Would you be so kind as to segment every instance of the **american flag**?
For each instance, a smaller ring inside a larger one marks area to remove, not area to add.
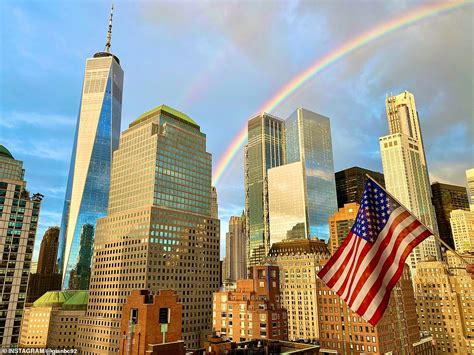
[[[373,180],[369,178],[366,183],[365,189],[354,225],[346,238],[318,275],[323,282],[346,302],[350,309],[374,326],[378,323],[388,305],[391,291],[403,273],[405,261],[414,247],[433,234],[409,212],[397,202]]]

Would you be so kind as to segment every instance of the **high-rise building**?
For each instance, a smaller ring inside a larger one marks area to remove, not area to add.
[[[26,183],[24,176],[23,162],[15,159],[5,146],[0,145],[0,251],[1,255],[0,264],[0,288],[1,292],[0,307],[0,348],[17,348],[19,338],[22,315],[24,309],[31,263],[37,228],[42,195],[38,194],[31,195],[26,189]]]
[[[386,98],[386,108],[390,135],[384,136],[379,139],[386,189],[409,210],[425,225],[430,228],[437,234],[437,227],[435,214],[431,199],[431,190],[418,115],[413,94],[406,91],[399,95]],[[440,252],[438,244],[432,235],[414,248],[409,257],[408,261],[413,275],[416,271],[416,264],[420,261],[433,257],[440,258]]]
[[[470,169],[466,170],[466,174],[467,186],[468,193],[470,206],[470,210],[474,212],[474,168],[472,169]]]
[[[415,348],[420,348],[420,334],[417,321],[416,306],[411,276],[409,268],[405,266],[402,276],[392,291],[389,303],[384,314],[377,325],[373,327],[358,315],[349,309],[345,303],[319,279],[317,279],[317,302],[319,310],[320,340],[320,353],[326,354],[336,352],[340,354],[415,354]],[[320,267],[316,269],[316,273],[326,263],[322,262]],[[435,354],[432,352],[421,352],[425,354]]]
[[[294,341],[294,340],[303,339],[307,341],[317,341],[320,337],[319,314],[317,295],[319,291],[318,287],[316,271],[320,264],[321,260],[327,260],[330,256],[329,252],[325,243],[317,239],[302,239],[298,240],[289,240],[282,242],[273,244],[269,254],[268,261],[275,265],[277,265],[280,271],[280,291],[282,307],[287,310],[288,326],[288,339]]]
[[[462,210],[453,210],[450,214],[450,224],[452,232],[453,237],[454,247],[458,252],[463,253],[474,253],[474,212]]]
[[[474,283],[465,270],[457,270],[455,274],[450,268],[451,266],[439,261],[427,261],[418,263],[416,275],[414,281],[419,325],[422,331],[431,333],[436,343],[437,354],[474,354],[474,328],[472,323],[474,315],[474,303],[471,298],[474,293]]]
[[[329,249],[332,255],[337,250],[347,236],[351,229],[357,216],[359,208],[359,203],[347,203],[329,218],[330,234],[329,243]]]
[[[20,342],[20,347],[25,348],[48,349],[74,349],[75,345],[78,323],[78,321],[85,313],[88,297],[88,291],[48,291],[38,299],[30,306],[25,309],[22,324]],[[35,350],[30,353],[36,353]]]
[[[277,266],[252,266],[251,279],[237,280],[236,291],[223,291],[215,292],[213,296],[213,329],[219,335],[229,340],[242,341],[257,339],[272,339],[287,340],[287,311],[281,307],[280,296],[280,290],[279,271]]]
[[[123,308],[123,313],[121,319],[121,335],[126,334],[121,338],[119,354],[140,355],[146,353],[152,344],[160,344],[165,347],[167,343],[175,343],[181,341],[182,337],[182,311],[183,305],[178,300],[177,294],[172,290],[164,289],[154,294],[146,290],[134,290],[128,298]],[[167,352],[163,346],[161,354],[176,353],[174,352]]]
[[[90,296],[87,311],[79,326],[77,346],[83,353],[117,353],[121,339],[120,329],[123,305],[133,290],[146,289],[153,292],[166,288],[175,290],[183,304],[182,327],[183,340],[188,348],[199,348],[211,331],[212,311],[212,295],[219,287],[219,220],[211,217],[211,154],[206,151],[206,136],[195,121],[186,115],[165,105],[161,105],[137,118],[121,136],[119,148],[115,151],[112,167],[108,211],[107,216],[98,220],[95,237],[90,287]]]
[[[218,219],[218,203],[217,192],[216,187],[213,186],[211,189],[211,217],[217,219]]]
[[[123,72],[118,58],[110,52],[112,21],[111,13],[105,50],[94,54],[92,58],[86,59],[86,64],[81,99],[72,154],[61,225],[58,255],[58,267],[63,276],[63,288],[69,288],[71,275],[76,265],[81,246],[81,235],[84,225],[90,225],[95,226],[97,219],[104,216],[107,212],[111,164],[113,152],[117,149],[120,134],[123,76]]]
[[[62,279],[61,274],[57,273],[56,264],[57,251],[58,247],[59,227],[50,227],[45,233],[41,242],[37,268],[35,272],[30,274],[28,285],[27,296],[26,302],[30,303],[34,302],[44,294],[49,291],[61,290],[61,281]]]
[[[229,230],[226,234],[226,256],[224,260],[224,265],[223,280],[227,282],[230,281],[235,282],[239,279],[243,279],[247,277],[247,262],[245,224],[245,216],[242,212],[242,217],[231,216],[229,222]]]
[[[281,119],[266,113],[261,113],[248,121],[248,143],[245,147],[245,210],[247,227],[246,227],[248,246],[247,250],[248,256],[247,266],[252,266],[259,265],[262,259],[267,255],[270,248],[270,241],[268,195],[268,169],[279,166],[284,164],[285,160],[284,123]]]
[[[431,185],[431,189],[433,198],[432,199],[435,211],[440,238],[452,248],[454,248],[454,243],[450,223],[450,212],[457,209],[469,210],[469,203],[466,188],[463,186],[452,185],[436,182]]]
[[[329,237],[328,217],[337,210],[336,192],[334,170],[330,123],[329,118],[299,107],[295,112],[288,117],[285,122],[286,163],[302,162],[304,167],[306,193],[307,197],[307,213],[309,224],[309,236],[327,241]]]
[[[369,175],[382,186],[385,187],[384,176],[382,173],[358,167],[352,167],[335,173],[336,187],[338,208],[343,208],[346,203],[360,203],[365,189],[365,184],[367,180],[367,175]]]
[[[310,236],[310,230],[308,210],[308,197],[305,180],[306,179],[304,166],[302,162],[296,162],[269,169],[268,174],[269,208],[270,232],[270,240],[271,244],[279,242],[288,239],[308,239]]]

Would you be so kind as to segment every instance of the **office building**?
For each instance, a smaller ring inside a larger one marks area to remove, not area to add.
[[[42,296],[31,305],[25,309],[21,330],[20,347],[27,348],[75,349],[78,320],[84,315],[87,303],[88,295],[88,291],[49,291]]]
[[[465,270],[457,270],[456,275],[445,263],[438,261],[425,261],[417,264],[417,272],[414,280],[417,303],[418,321],[421,330],[432,334],[438,354],[474,354],[474,328],[472,323],[474,315],[474,305],[472,298],[474,291],[474,283]]]
[[[269,209],[270,233],[270,240],[271,244],[283,241],[289,239],[308,239],[310,236],[310,229],[308,209],[309,205],[308,197],[305,180],[306,179],[304,166],[302,162],[297,162],[270,169],[268,173]]]
[[[399,95],[386,98],[386,108],[390,134],[379,139],[385,182],[387,190],[406,207],[424,224],[438,234],[435,214],[431,199],[431,189],[417,110],[413,94],[406,91]],[[433,257],[440,258],[439,246],[434,237],[429,237],[411,251],[408,261],[413,275],[416,271],[416,264],[420,261]]]
[[[0,144],[0,251],[1,255],[0,266],[0,288],[1,292],[0,309],[0,348],[12,348],[17,347],[19,338],[21,321],[25,303],[32,256],[35,240],[42,197],[39,193],[31,196],[26,187],[24,176],[23,162],[15,159],[11,153],[4,146]]]
[[[111,13],[105,50],[94,54],[92,58],[87,58],[86,63],[83,85],[70,166],[61,225],[58,255],[58,271],[63,274],[63,288],[69,288],[71,275],[74,269],[77,279],[77,263],[81,247],[81,236],[84,224],[95,226],[97,219],[104,216],[107,212],[111,165],[113,152],[117,149],[120,135],[122,97],[123,83],[123,73],[118,57],[110,52],[112,24],[112,13]],[[88,284],[88,275],[84,275],[82,282],[72,282],[81,285]]]
[[[352,167],[335,173],[336,188],[337,196],[338,208],[343,208],[346,203],[360,203],[365,189],[365,184],[367,180],[367,175],[369,175],[382,186],[385,187],[384,175],[378,172],[358,167]]]
[[[467,189],[468,193],[469,200],[470,206],[470,210],[474,212],[474,168],[472,169],[470,169],[466,170]]]
[[[335,252],[342,243],[347,236],[351,229],[357,216],[359,208],[359,204],[354,202],[346,204],[336,212],[329,218],[330,233],[329,244],[328,242],[330,254],[334,254]]]
[[[40,248],[37,268],[36,272],[30,274],[28,285],[27,296],[26,303],[33,303],[44,294],[49,291],[61,290],[61,274],[57,273],[56,264],[57,251],[58,247],[59,227],[49,227],[43,237]]]
[[[231,216],[229,222],[229,230],[226,234],[226,257],[224,258],[223,273],[223,282],[234,282],[239,279],[243,279],[247,277],[247,256],[246,249],[247,245],[245,230],[245,216],[242,212],[242,217]]]
[[[133,290],[144,289],[154,292],[165,288],[175,290],[183,306],[182,336],[187,348],[199,348],[211,332],[212,312],[212,295],[219,287],[219,245],[220,231],[219,220],[211,217],[211,155],[206,150],[206,135],[202,133],[198,124],[188,116],[165,105],[161,105],[145,113],[132,122],[122,134],[119,147],[114,154],[107,216],[98,220],[95,237],[88,308],[85,317],[81,320],[76,345],[83,353],[90,354],[118,352],[122,337],[120,333],[123,305]]]
[[[120,335],[122,335],[119,353],[124,354],[137,355],[144,354],[150,347],[150,345],[173,343],[181,341],[182,337],[182,304],[178,302],[177,294],[173,290],[163,289],[154,294],[147,290],[133,290],[123,307]]]
[[[455,250],[461,253],[474,253],[474,212],[462,210],[453,210],[450,214],[450,226],[452,231],[454,246]]]
[[[218,219],[218,203],[217,192],[216,187],[213,186],[211,189],[211,217],[217,219]]]
[[[318,315],[320,328],[320,353],[357,354],[388,354],[392,353],[409,354],[415,353],[415,347],[419,350],[428,346],[424,342],[420,343],[421,339],[417,319],[416,307],[409,267],[405,267],[401,278],[392,291],[389,303],[382,318],[374,328],[358,315],[350,310],[340,297],[328,288],[321,280],[317,279],[317,285],[318,289],[317,300],[319,311]],[[317,271],[325,265],[323,261]]]
[[[307,199],[307,211],[309,227],[309,237],[318,238],[325,241],[329,239],[328,217],[337,210],[336,192],[334,170],[330,123],[329,118],[302,108],[299,108],[285,120],[286,163],[291,164],[299,161],[304,165],[305,184]]]
[[[469,202],[467,192],[465,186],[459,186],[446,184],[435,182],[431,186],[433,204],[435,211],[439,234],[440,238],[452,248],[454,248],[454,244],[450,221],[450,215],[451,211],[459,209],[465,210],[469,210]]]
[[[279,271],[277,266],[253,266],[250,279],[237,280],[236,291],[223,291],[215,292],[213,296],[213,328],[217,335],[229,340],[242,341],[257,339],[269,339],[286,340],[288,327],[286,310],[281,307],[280,296]]]
[[[268,252],[270,248],[269,211],[268,200],[268,169],[282,165],[285,163],[284,121],[274,116],[265,113],[261,113],[248,121],[248,143],[245,147],[244,175],[245,181],[245,204],[246,228],[248,244],[247,253],[247,266],[259,265]]]
[[[21,330],[20,347],[25,348],[48,349],[74,349],[76,340],[78,320],[84,315],[86,308],[88,297],[88,291],[49,291],[43,295],[30,306],[25,309]]]
[[[268,261],[273,265],[278,266],[280,273],[280,284],[281,306],[287,310],[288,330],[288,339],[291,341],[302,340],[314,342],[320,338],[319,327],[319,312],[317,300],[318,291],[317,274],[316,269],[320,267],[321,260],[327,260],[330,256],[328,248],[324,242],[316,239],[302,239],[298,240],[290,240],[273,244],[269,254]]]

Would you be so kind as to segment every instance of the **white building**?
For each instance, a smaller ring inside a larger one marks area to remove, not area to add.
[[[388,191],[415,215],[423,223],[437,233],[437,226],[434,209],[431,200],[431,190],[419,121],[413,94],[406,91],[399,95],[386,98],[387,116],[390,134],[379,139],[386,187]],[[409,264],[413,274],[418,262],[433,256],[439,258],[438,244],[433,237],[429,237],[412,251],[409,260]]]
[[[460,253],[470,252],[474,252],[474,212],[467,211],[458,209],[459,210],[453,210],[450,214],[450,222],[452,230],[455,247],[456,251]]]

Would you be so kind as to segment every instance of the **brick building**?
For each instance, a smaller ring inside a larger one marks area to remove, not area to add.
[[[146,290],[136,290],[131,293],[123,307],[122,315],[120,347],[119,354],[143,354],[151,344],[162,344],[178,342],[182,340],[182,304],[178,302],[177,294],[172,290],[161,290],[154,294]]]
[[[287,311],[281,307],[279,271],[278,266],[254,266],[251,270],[252,279],[237,280],[236,290],[231,292],[225,291],[215,292],[213,299],[213,328],[217,334],[229,340],[242,341],[254,339],[269,339],[286,340],[288,331]]]

